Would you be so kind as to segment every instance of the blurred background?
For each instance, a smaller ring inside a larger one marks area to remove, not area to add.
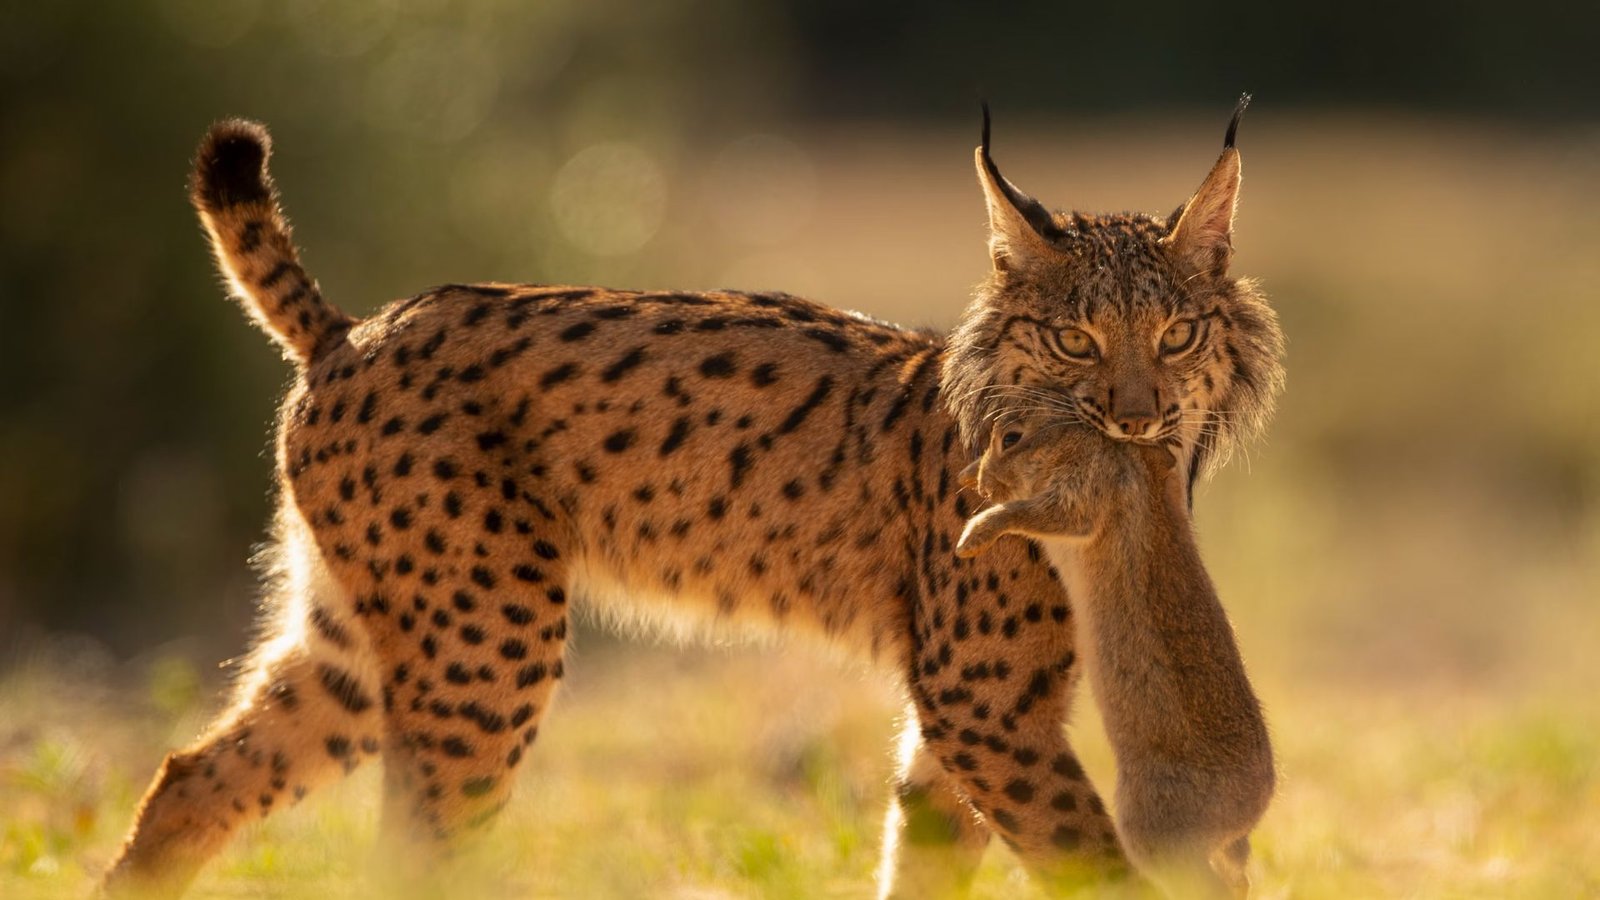
[[[1240,135],[1245,171],[1235,270],[1261,279],[1289,333],[1289,386],[1271,434],[1197,494],[1203,548],[1270,709],[1284,759],[1284,791],[1258,842],[1267,896],[1575,896],[1600,893],[1600,709],[1592,692],[1600,670],[1600,69],[1592,50],[1600,6],[1551,2],[1277,4],[977,4],[700,0],[483,0],[141,0],[102,5],[72,0],[0,7],[0,887],[47,893],[77,886],[104,861],[160,753],[198,728],[249,632],[256,587],[246,560],[269,518],[270,424],[289,369],[222,294],[183,191],[190,152],[209,122],[230,115],[262,119],[276,136],[274,169],[309,267],[333,302],[358,315],[437,283],[496,279],[637,287],[781,289],[914,326],[950,327],[986,269],[983,206],[970,166],[982,96],[995,108],[995,155],[1008,177],[1053,207],[1168,212],[1201,181],[1240,91],[1256,95]],[[572,682],[531,775],[539,795],[502,830],[543,881],[510,882],[532,896],[865,896],[898,699],[875,679],[796,649],[670,648],[584,631]],[[215,869],[212,887],[350,892],[350,863],[305,835],[362,847],[373,785],[355,784],[348,804],[277,821]],[[1112,769],[1087,701],[1073,731],[1107,789]],[[1007,896],[1021,877],[1003,858],[988,865],[979,890]],[[631,866],[607,865],[593,834],[627,832]],[[637,691],[672,674],[668,699]]]

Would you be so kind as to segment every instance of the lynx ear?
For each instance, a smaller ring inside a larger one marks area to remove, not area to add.
[[[1051,243],[1063,235],[1045,206],[1019,190],[1001,175],[990,154],[990,117],[988,105],[983,103],[982,143],[975,153],[976,170],[985,194],[990,224],[990,251],[995,268],[1005,270],[1017,268],[1032,259],[1055,253]]]
[[[1176,222],[1164,241],[1183,261],[1196,270],[1220,275],[1226,272],[1232,253],[1231,238],[1241,179],[1241,159],[1234,143],[1238,124],[1250,100],[1250,95],[1244,94],[1236,107],[1225,136],[1224,150],[1204,182],[1175,216]]]

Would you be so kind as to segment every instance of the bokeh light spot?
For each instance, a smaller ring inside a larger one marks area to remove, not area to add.
[[[636,252],[654,237],[664,218],[666,202],[666,180],[661,168],[651,155],[635,145],[618,142],[591,145],[568,160],[555,177],[551,195],[551,211],[562,235],[580,250],[595,256],[617,256]]]

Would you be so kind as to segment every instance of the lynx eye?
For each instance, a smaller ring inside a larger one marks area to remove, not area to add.
[[[1009,431],[1002,436],[1001,445],[1001,449],[1008,449],[1015,445],[1022,437],[1021,433],[1016,431]]]
[[[1055,338],[1058,349],[1067,356],[1077,359],[1093,359],[1097,354],[1097,349],[1093,339],[1083,330],[1075,328],[1066,328],[1056,333]]]
[[[1161,351],[1166,354],[1178,353],[1188,348],[1194,341],[1197,331],[1194,321],[1186,319],[1173,323],[1161,337]]]

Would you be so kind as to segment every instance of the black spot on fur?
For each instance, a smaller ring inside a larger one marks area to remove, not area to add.
[[[739,444],[729,453],[730,473],[731,483],[734,488],[740,487],[748,470],[753,463],[750,447],[745,444]]]
[[[529,687],[544,681],[548,674],[547,667],[542,663],[533,663],[522,667],[518,671],[516,679],[516,686],[520,689]]]
[[[1006,810],[997,808],[992,812],[991,817],[996,824],[1005,831],[1015,834],[1019,832],[1019,824],[1015,817]]]
[[[646,357],[646,349],[643,345],[632,349],[602,372],[601,380],[608,383],[617,381],[624,377],[628,371],[642,364]]]
[[[1005,786],[1004,793],[1013,801],[1024,804],[1031,802],[1034,795],[1034,786],[1028,781],[1021,779],[1014,779]]]
[[[562,342],[571,342],[581,340],[593,332],[596,326],[592,322],[586,321],[581,321],[570,326],[560,332],[558,336]]]
[[[810,327],[802,330],[802,334],[825,345],[834,352],[843,352],[850,347],[850,342],[841,333],[822,327]]]
[[[680,417],[674,421],[669,433],[662,443],[659,452],[661,456],[668,456],[679,448],[690,432],[693,426],[691,420],[687,417]]]
[[[576,364],[569,362],[555,367],[542,374],[539,380],[540,390],[547,390],[574,377],[580,369]]]
[[[1076,759],[1066,754],[1059,754],[1052,760],[1051,767],[1052,772],[1073,781],[1082,781],[1085,777],[1084,771]]]
[[[825,375],[820,378],[810,394],[799,406],[792,410],[777,430],[777,434],[788,434],[799,428],[816,408],[827,398],[831,391],[833,382],[830,376]]]
[[[373,702],[356,679],[350,673],[322,662],[317,667],[318,679],[325,691],[337,701],[344,709],[353,714],[359,714],[371,707]]]
[[[700,366],[700,373],[706,378],[723,378],[730,377],[736,373],[736,367],[734,361],[734,355],[730,352],[715,355],[704,359]]]

